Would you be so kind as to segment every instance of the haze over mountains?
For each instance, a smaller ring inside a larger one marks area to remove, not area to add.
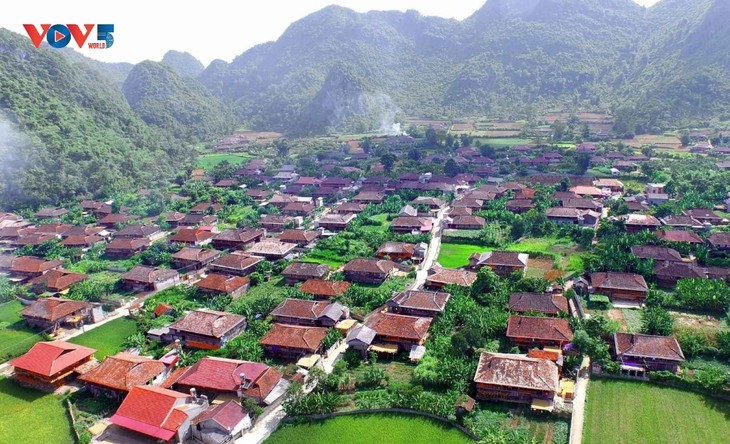
[[[0,29],[0,112],[6,133],[12,130],[25,138],[3,137],[0,143],[19,160],[5,163],[0,185],[4,202],[51,203],[52,197],[127,187],[170,174],[191,154],[186,145],[215,138],[238,125],[281,131],[293,135],[386,129],[402,115],[457,117],[471,114],[531,118],[546,108],[609,110],[617,114],[624,132],[646,132],[707,118],[730,115],[730,3],[726,0],[663,0],[647,10],[630,0],[491,0],[464,21],[422,16],[417,11],[359,13],[333,5],[293,23],[277,41],[255,46],[228,63],[217,59],[206,67],[188,53],[170,51],[161,62],[107,64],[89,59],[75,52],[33,47],[27,37]],[[41,190],[36,181],[69,176],[63,193]]]

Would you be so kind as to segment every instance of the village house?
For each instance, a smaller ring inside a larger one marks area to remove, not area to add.
[[[440,289],[447,285],[457,285],[466,287],[470,287],[477,279],[477,273],[471,271],[459,269],[448,269],[437,267],[429,269],[429,274],[425,282],[425,286],[432,289]]]
[[[704,227],[702,223],[690,216],[684,215],[669,215],[660,219],[661,223],[666,226],[674,228],[703,229]]]
[[[250,414],[241,404],[234,400],[229,400],[219,404],[211,405],[192,420],[191,425],[192,435],[195,440],[204,444],[218,444],[224,442],[233,442],[242,436],[243,431],[251,428],[252,422]]]
[[[179,339],[185,347],[210,350],[223,347],[229,340],[234,338],[244,331],[246,327],[246,317],[230,313],[203,309],[199,309],[191,312],[168,327],[169,343]]]
[[[217,232],[218,217],[214,215],[196,214],[186,214],[178,223],[178,227],[192,229],[200,228],[203,231],[208,231],[213,233]]]
[[[166,364],[162,361],[129,353],[123,352],[112,356],[107,356],[101,364],[80,376],[79,380],[85,382],[88,390],[95,396],[103,396],[121,400],[137,385],[160,385],[172,370],[172,366]]]
[[[282,214],[292,216],[298,216],[307,217],[311,215],[314,211],[316,207],[312,203],[304,202],[290,202],[285,205],[282,209]]]
[[[185,214],[176,211],[172,211],[164,214],[165,223],[174,229],[181,227],[180,222],[185,218]]]
[[[611,178],[599,178],[593,181],[594,186],[601,189],[608,188],[611,192],[616,193],[624,193],[624,184],[620,180]]]
[[[624,218],[624,222],[627,232],[632,233],[637,233],[645,230],[654,231],[661,227],[660,221],[654,216],[646,214],[627,214]]]
[[[212,242],[212,238],[216,235],[211,231],[209,231],[198,228],[181,228],[173,235],[168,239],[170,243],[179,243],[189,247],[198,247],[206,245]]]
[[[42,208],[34,214],[34,217],[39,220],[50,219],[57,219],[68,213],[68,210],[64,208]]]
[[[28,282],[33,292],[37,294],[46,293],[50,293],[54,294],[67,292],[73,286],[87,279],[88,275],[84,274],[71,272],[63,269],[55,269],[34,278]]]
[[[233,299],[237,299],[247,291],[250,285],[250,279],[244,276],[220,274],[218,273],[211,273],[194,284],[202,293],[217,296],[230,295]]]
[[[312,279],[318,279],[322,280],[326,279],[329,274],[330,270],[329,266],[325,264],[301,262],[292,262],[282,273],[287,285],[292,285]]]
[[[336,302],[322,301],[311,301],[291,298],[287,298],[278,305],[270,314],[276,323],[292,325],[313,326],[333,327],[340,321],[349,318],[349,309],[346,307]]]
[[[483,352],[480,357],[474,379],[476,390],[475,398],[484,401],[502,401],[532,404],[535,408],[552,410],[554,398],[559,390],[559,370],[557,365],[549,359],[529,357],[525,355]]]
[[[605,295],[614,300],[619,300],[643,303],[648,293],[648,287],[643,276],[637,274],[613,272],[598,272],[589,274],[590,284],[595,293]]]
[[[398,216],[391,221],[390,230],[396,233],[427,233],[431,231],[433,227],[433,221],[430,217],[408,216]]]
[[[91,248],[96,245],[104,242],[105,238],[101,236],[97,235],[72,235],[66,237],[61,241],[60,245],[70,248],[76,248],[80,249],[85,252]]]
[[[588,210],[596,212],[600,214],[603,208],[603,204],[599,201],[593,199],[577,198],[575,199],[566,199],[562,201],[562,206],[566,208],[573,208],[581,210]]]
[[[38,299],[23,309],[20,314],[24,319],[26,324],[32,327],[38,328],[44,331],[54,332],[60,327],[66,325],[74,326],[91,321],[91,315],[92,305],[87,302],[65,299],[54,297]]]
[[[147,249],[151,244],[150,240],[146,238],[115,238],[106,246],[104,254],[109,257],[119,259],[131,257]]]
[[[704,243],[701,237],[695,233],[691,231],[683,230],[663,230],[655,232],[657,238],[666,242],[686,243],[692,245],[699,245]]]
[[[654,266],[654,272],[655,278],[659,286],[667,288],[673,288],[680,279],[690,278],[701,279],[708,279],[708,274],[707,269],[696,265],[695,263],[674,261],[655,261]]]
[[[316,299],[329,299],[341,295],[350,288],[351,284],[346,281],[334,281],[314,279],[309,279],[301,286],[299,290],[304,293],[312,295]]]
[[[521,214],[526,212],[536,207],[536,206],[532,199],[513,199],[506,202],[506,209],[511,212],[517,214]]]
[[[126,288],[138,291],[159,291],[171,287],[180,283],[179,274],[177,271],[164,268],[156,268],[144,266],[136,266],[120,276],[121,284]]]
[[[384,193],[373,191],[363,191],[353,197],[352,201],[356,203],[371,204],[369,203],[376,204],[382,203],[385,197]]]
[[[378,250],[376,254],[377,257],[383,259],[387,259],[395,261],[413,260],[416,253],[417,245],[403,242],[385,242]],[[420,257],[422,257],[426,254],[421,254]]]
[[[281,215],[269,214],[265,214],[261,216],[259,223],[262,228],[268,230],[266,231],[280,232],[287,228],[295,226],[295,220],[293,217]]]
[[[11,245],[16,248],[21,248],[27,246],[38,246],[44,243],[58,240],[60,236],[55,234],[49,233],[31,233],[18,237],[12,241]]]
[[[682,262],[683,259],[680,253],[672,248],[655,245],[634,245],[630,250],[633,255],[641,259],[651,259],[657,262],[663,261],[676,262]]]
[[[155,386],[138,385],[132,388],[116,412],[109,420],[112,424],[158,440],[167,443],[180,443],[185,442],[192,436],[191,429],[191,421],[209,406],[207,398],[195,396],[195,393],[186,394]]]
[[[591,228],[595,229],[599,222],[601,217],[601,213],[589,210],[583,210],[575,208],[557,207],[553,207],[546,210],[546,216],[548,220],[557,224],[568,224],[577,225],[584,228]]]
[[[13,379],[20,384],[44,390],[54,390],[71,381],[78,373],[79,369],[91,363],[96,350],[64,341],[55,341],[51,342],[39,342],[32,346],[30,350],[21,356],[10,361],[9,365],[14,368]]]
[[[356,215],[362,212],[366,208],[367,204],[363,203],[353,202],[345,202],[333,208],[332,213],[339,214],[352,214]]]
[[[469,267],[473,270],[478,270],[484,267],[488,267],[501,277],[507,277],[516,272],[524,273],[528,263],[529,255],[525,253],[510,252],[504,251],[489,251],[482,253],[473,253],[469,258]]]
[[[255,243],[248,248],[247,253],[254,255],[263,257],[270,260],[275,260],[282,259],[292,253],[296,247],[296,244],[283,242],[273,239],[264,239],[263,241]]]
[[[559,318],[539,317],[513,315],[509,317],[506,336],[515,345],[524,348],[562,347],[571,341],[573,336],[568,320]]]
[[[689,209],[684,211],[683,210],[683,214],[693,218],[701,223],[715,226],[716,225],[723,225],[728,223],[728,219],[720,216],[713,211],[708,209]]]
[[[115,214],[108,214],[97,222],[97,224],[103,227],[110,229],[114,229],[119,226],[122,226],[131,222],[131,221],[139,219],[139,217],[131,215],[114,213]]]
[[[451,215],[445,220],[447,228],[451,229],[472,230],[478,230],[482,228],[486,225],[486,220],[479,216],[472,215],[452,216]]]
[[[114,238],[146,238],[153,242],[162,238],[166,235],[160,228],[159,226],[153,225],[130,224],[125,226],[120,230],[114,233]]]
[[[20,256],[13,258],[9,268],[10,276],[23,280],[40,276],[52,270],[58,269],[63,265],[63,261],[59,260],[47,260],[40,258],[29,256]]]
[[[184,370],[172,385],[174,389],[183,392],[188,392],[193,389],[213,399],[220,397],[233,396],[253,400],[256,404],[268,405],[274,402],[282,395],[289,384],[283,377],[282,373],[275,368],[262,363],[209,356],[206,356],[190,367]]]
[[[296,244],[298,248],[303,248],[309,245],[321,236],[321,231],[317,230],[310,231],[299,229],[289,229],[282,232],[278,237],[279,241],[283,242]]]
[[[386,302],[389,311],[393,313],[413,316],[434,317],[443,312],[447,303],[451,296],[449,293],[418,290],[407,290],[395,294],[391,299]]]
[[[217,212],[224,208],[222,204],[207,202],[202,202],[193,206],[189,211],[190,214],[212,214]]]
[[[569,314],[568,300],[562,294],[548,293],[514,293],[510,295],[508,307],[511,312],[520,313],[539,313],[551,316],[557,316],[561,314]]]
[[[726,251],[730,250],[730,233],[719,233],[711,233],[707,238],[707,242],[712,249],[716,251]]]
[[[231,274],[241,276],[246,276],[252,273],[256,270],[256,266],[264,260],[262,257],[251,255],[240,251],[236,251],[222,256],[209,264],[209,268],[211,271],[223,274]]]
[[[242,250],[252,243],[260,241],[265,237],[266,231],[262,229],[227,229],[215,234],[211,241],[212,246],[219,250]]]
[[[621,365],[623,371],[643,373],[647,371],[668,371],[677,373],[681,364],[685,358],[678,342],[675,338],[671,337],[631,333],[615,332],[612,347],[615,358]]]
[[[349,261],[343,268],[346,280],[352,282],[376,284],[382,284],[393,272],[397,270],[397,265],[392,261],[380,259],[375,259],[359,258]]]
[[[420,196],[413,199],[410,203],[413,205],[421,205],[428,206],[432,210],[439,210],[445,207],[446,203],[444,200],[438,198],[427,196]]]
[[[270,330],[266,333],[259,343],[264,349],[266,355],[270,357],[280,357],[288,359],[297,359],[307,355],[318,354],[322,351],[322,342],[327,334],[328,329],[323,327],[299,326],[289,325],[274,323]]]
[[[185,247],[172,255],[173,263],[174,268],[188,272],[205,268],[208,264],[221,257],[221,252],[217,250],[204,248],[199,248]]]
[[[389,353],[394,353],[398,351],[404,351],[408,352],[415,346],[422,346],[428,337],[428,330],[432,322],[432,317],[426,317],[412,316],[383,312],[376,312],[368,317],[364,325],[375,332],[375,337],[371,346],[371,351],[383,351]],[[398,348],[392,349],[386,345],[392,345]]]
[[[315,220],[315,227],[335,232],[341,231],[345,230],[350,223],[356,218],[356,214],[352,213],[340,213],[336,214],[328,213]]]

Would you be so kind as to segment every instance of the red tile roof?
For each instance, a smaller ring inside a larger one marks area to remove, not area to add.
[[[414,290],[409,290],[395,294],[388,303],[399,307],[442,312],[445,308],[445,306],[451,295],[449,293],[441,292],[424,291]]]
[[[596,273],[591,273],[590,276],[591,285],[596,289],[600,288],[646,292],[649,289],[642,275],[628,273],[608,272],[598,272]]]
[[[670,242],[684,242],[698,244],[704,243],[703,242],[702,238],[695,233],[690,231],[682,230],[665,230],[663,231],[659,231],[655,233],[657,238]]]
[[[507,337],[512,338],[526,338],[543,340],[560,341],[560,342],[572,340],[573,336],[569,323],[566,319],[537,317],[523,316],[516,316],[514,315],[509,317],[507,328]]]
[[[348,281],[332,281],[313,279],[309,279],[300,287],[300,291],[317,296],[322,296],[331,297],[339,295],[345,292],[351,285]]]
[[[52,270],[46,273],[36,277],[29,281],[29,284],[36,286],[40,286],[46,289],[58,292],[70,288],[71,286],[84,280],[88,277],[86,274],[76,273],[60,269]]]
[[[189,243],[199,243],[212,238],[216,235],[210,231],[194,228],[183,228],[168,239],[172,242]]]
[[[64,371],[69,371],[85,361],[96,352],[96,350],[64,341],[56,341],[52,342],[38,342],[25,354],[13,360],[8,363],[13,367],[44,376],[48,377]]]
[[[614,343],[616,354],[628,357],[643,358],[653,358],[677,361],[683,361],[684,357],[683,353],[676,339],[672,337],[618,332],[614,334]]]
[[[377,252],[378,255],[399,254],[406,254],[413,255],[415,252],[416,245],[408,243],[400,242],[386,242],[381,245]]]
[[[171,279],[178,275],[178,272],[174,270],[162,268],[155,268],[143,266],[136,266],[120,276],[121,279],[130,281],[146,283],[152,283],[169,279]]]
[[[175,406],[181,404],[181,400],[187,400],[190,396],[185,394],[162,388],[151,386],[135,386],[127,395],[117,411],[111,418],[111,422],[125,428],[166,441],[171,439],[176,433],[179,428],[188,418],[187,414]]]
[[[245,321],[245,317],[231,313],[209,310],[200,309],[191,312],[170,326],[171,329],[198,334],[211,337],[220,338],[230,331],[238,326]]]
[[[149,358],[128,353],[119,353],[113,356],[109,356],[98,366],[78,378],[86,382],[111,389],[123,391],[130,391],[134,386],[147,384],[153,379],[162,374],[165,369],[165,364],[160,361]]]
[[[58,260],[49,260],[28,256],[19,256],[13,260],[10,269],[11,272],[31,273],[38,273],[47,271],[58,267],[62,265],[64,261]]]
[[[329,304],[329,302],[319,301],[311,301],[299,299],[287,298],[278,305],[270,314],[275,317],[287,317],[311,320],[316,320],[322,313]]]
[[[21,311],[21,316],[42,319],[50,322],[54,322],[76,312],[90,308],[90,304],[86,302],[60,298],[52,297],[37,300],[30,305],[26,307]]]
[[[479,363],[474,378],[476,383],[543,391],[557,392],[559,387],[559,374],[557,365],[548,359],[528,357],[524,355],[497,353],[481,353]]]
[[[260,256],[256,256],[238,251],[224,255],[212,262],[211,264],[215,266],[240,270],[256,265],[264,259]]]
[[[421,317],[379,312],[367,318],[365,325],[369,328],[375,331],[377,335],[386,336],[418,341],[425,339],[432,321],[431,317]]]
[[[176,384],[197,388],[203,391],[210,390],[218,392],[229,392],[236,393],[241,387],[241,375],[243,374],[248,387],[242,391],[246,397],[263,400],[279,382],[283,375],[276,369],[265,364],[261,363],[207,356],[200,360],[194,365],[190,367],[177,379]]]
[[[231,293],[250,283],[250,279],[247,277],[224,275],[225,274],[210,273],[203,279],[195,283],[195,286],[205,289],[211,290],[223,293]]]
[[[563,296],[550,293],[515,293],[510,296],[509,303],[509,310],[517,312],[536,312],[555,315],[561,312],[568,313],[568,304],[567,299]]]
[[[442,269],[427,277],[427,282],[447,284],[454,284],[462,286],[470,286],[477,280],[477,274],[471,271],[456,269]]]
[[[192,422],[193,425],[199,424],[205,421],[213,420],[223,428],[223,429],[231,431],[248,415],[248,411],[237,402],[233,400],[230,400],[222,404],[212,405],[195,418]]]
[[[320,231],[308,231],[300,229],[289,229],[282,232],[278,237],[279,240],[283,242],[297,243],[298,242],[304,242],[308,243],[314,240],[320,236]]]
[[[285,276],[317,278],[324,278],[328,274],[330,270],[329,266],[325,264],[301,262],[293,262],[281,273]]]
[[[344,271],[347,272],[375,273],[376,274],[388,274],[397,266],[394,262],[386,260],[361,258],[350,260],[344,267]]]
[[[217,250],[204,248],[185,247],[171,256],[175,260],[180,260],[198,262],[202,262],[211,261],[220,256],[221,252]]]
[[[313,353],[318,349],[322,341],[327,334],[327,329],[320,327],[314,327],[294,326],[275,323],[272,327],[259,342],[262,345],[276,346],[284,348],[289,348],[304,349]]]
[[[107,250],[135,251],[149,246],[151,241],[147,238],[114,238],[106,247]]]

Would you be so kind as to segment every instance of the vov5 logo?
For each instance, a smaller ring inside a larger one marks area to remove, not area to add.
[[[114,42],[113,34],[114,28],[114,24],[86,24],[82,25],[85,31],[82,31],[80,26],[75,24],[56,24],[52,25],[48,24],[40,24],[40,31],[34,24],[23,24],[24,27],[35,47],[38,48],[45,37],[50,46],[54,48],[65,48],[70,42],[72,38],[81,49],[83,47],[95,27],[97,28],[96,35],[96,41],[88,42],[88,49],[105,49],[111,47]]]

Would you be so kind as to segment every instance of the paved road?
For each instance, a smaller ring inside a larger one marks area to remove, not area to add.
[[[583,360],[579,369],[574,395],[569,444],[581,444],[584,420],[584,415],[586,395],[590,372],[590,358],[586,356]]]
[[[439,254],[441,244],[443,220],[449,208],[448,206],[437,212],[437,217],[434,221],[431,235],[431,239],[425,259],[418,268],[415,281],[410,287],[410,289],[416,289],[422,286],[428,276],[428,271],[432,266]]]
[[[261,443],[269,437],[278,427],[281,421],[286,415],[281,404],[264,416],[258,419],[253,428],[243,434],[239,439],[235,441],[235,444],[257,444]],[[334,350],[322,363],[323,370],[327,373],[331,373],[335,362],[340,355],[345,352],[348,347],[344,340],[343,343]],[[314,385],[310,387],[305,387],[305,392],[307,393],[314,389]]]

